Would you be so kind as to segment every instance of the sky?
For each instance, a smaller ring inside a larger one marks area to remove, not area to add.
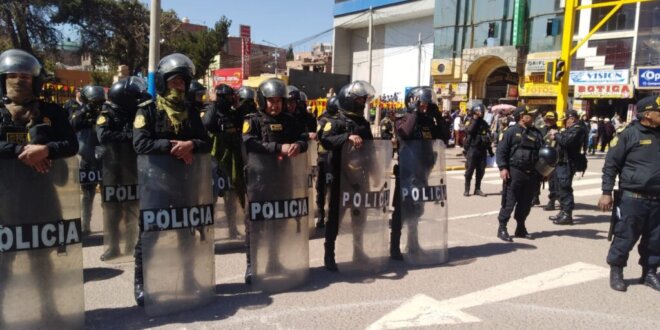
[[[161,0],[161,5],[164,10],[174,9],[180,18],[188,17],[191,23],[211,26],[223,15],[227,16],[232,22],[229,34],[235,36],[239,36],[239,25],[251,25],[252,42],[262,44],[273,44],[285,48],[292,44],[295,51],[309,51],[314,44],[322,42],[330,43],[332,39],[332,30],[308,41],[300,42],[330,29],[332,29],[334,0],[231,0]],[[142,2],[149,4],[148,0]]]

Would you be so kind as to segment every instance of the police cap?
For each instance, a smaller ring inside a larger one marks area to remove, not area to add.
[[[545,114],[544,118],[554,120],[556,119],[556,115],[553,111],[549,111]]]
[[[520,118],[522,115],[526,114],[534,116],[537,112],[537,109],[530,108],[529,106],[525,105],[517,107],[513,112],[513,116],[516,118]]]
[[[576,119],[579,119],[579,115],[577,111],[571,110],[567,110],[565,114],[565,119],[571,118],[572,117]]]
[[[639,113],[649,111],[660,111],[660,96],[650,96],[644,98],[637,102],[636,106],[637,110]]]

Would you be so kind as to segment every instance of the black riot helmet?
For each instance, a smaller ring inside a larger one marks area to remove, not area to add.
[[[432,87],[426,86],[421,86],[417,91],[416,96],[417,94],[418,102],[422,103],[431,104],[436,104],[437,102],[437,97],[435,92]]]
[[[226,84],[220,84],[215,87],[216,101],[216,103],[223,101],[229,102],[230,106],[233,103],[235,91],[232,87]]]
[[[106,99],[105,95],[105,91],[103,87],[99,86],[91,85],[86,85],[81,91],[80,95],[81,101],[85,104],[91,104],[98,105],[104,103]]]
[[[192,103],[203,103],[204,97],[207,91],[207,88],[203,85],[197,81],[193,80],[190,84],[187,94],[187,100]]]
[[[285,108],[286,104],[285,102],[288,97],[287,88],[285,84],[281,79],[275,78],[270,78],[259,85],[257,92],[257,98],[259,110],[264,111],[266,108],[266,99],[274,97],[281,97],[283,102],[282,107]]]
[[[147,90],[147,86],[143,78],[135,76],[132,76],[118,81],[111,86],[108,92],[108,100],[112,103],[124,110],[135,110],[140,102],[142,102]]]
[[[250,101],[255,102],[256,92],[252,87],[247,86],[243,86],[238,89],[237,93],[239,101],[241,104],[246,101]]]
[[[338,102],[340,109],[354,113],[361,113],[366,105],[375,95],[375,90],[372,85],[365,81],[358,80],[342,87],[338,96]],[[356,102],[356,100],[364,97],[365,101],[364,103]]]
[[[7,95],[6,82],[7,74],[12,73],[18,73],[31,74],[33,82],[32,89],[34,98],[38,97],[41,90],[44,74],[42,66],[36,57],[20,49],[10,49],[0,53],[0,87],[1,95]]]
[[[545,145],[539,149],[539,158],[535,166],[536,170],[544,177],[550,175],[555,168],[558,161],[559,156],[557,150],[549,146]]]
[[[338,102],[338,98],[335,96],[333,96],[329,98],[326,105],[326,112],[330,115],[334,115],[338,113],[339,107]]]
[[[419,92],[420,87],[413,87],[415,88],[411,88],[405,96],[404,99],[405,105],[408,110],[412,111],[416,108],[417,104],[418,90]]]
[[[485,108],[483,104],[476,104],[472,106],[470,113],[470,115],[473,115],[478,112],[482,114],[482,116],[485,112]]]
[[[288,99],[294,99],[296,102],[300,100],[301,94],[300,90],[295,86],[291,85],[288,85],[287,88]]]
[[[167,89],[167,81],[174,76],[178,74],[183,78],[186,88],[186,94],[195,73],[195,67],[192,61],[185,55],[178,53],[173,53],[162,58],[159,63],[156,74],[156,89],[158,94],[163,95]]]
[[[300,91],[299,94],[299,99],[298,101],[303,104],[306,105],[308,101],[308,98],[306,93],[302,91]]]

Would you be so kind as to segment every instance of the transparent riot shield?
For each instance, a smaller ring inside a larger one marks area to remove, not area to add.
[[[237,190],[233,187],[230,173],[224,167],[217,163],[216,159],[212,157],[212,165],[213,187],[215,202],[214,210],[215,232],[214,236],[216,248],[220,251],[229,250],[244,246],[245,242],[245,229],[244,218],[245,220],[244,206]],[[241,171],[243,169],[236,169]]]
[[[399,178],[400,182],[399,205],[401,212],[401,220],[403,225],[401,239],[403,246],[404,259],[409,263],[417,265],[439,264],[446,262],[448,257],[447,239],[447,219],[448,215],[444,152],[445,148],[444,143],[440,140],[399,140]]]
[[[97,192],[102,182],[103,176],[101,155],[103,150],[98,144],[98,140],[96,136],[96,131],[94,127],[89,127],[82,129],[76,133],[79,143],[79,149],[78,153],[79,163],[79,172],[78,174],[80,186],[80,195],[81,219],[83,231],[91,232],[91,222],[93,218],[96,218],[103,213],[94,201],[99,199]]]
[[[140,194],[140,222],[145,303],[146,313],[150,315],[160,315],[190,309],[210,302],[215,296],[213,209],[213,204],[210,155],[206,154],[194,156],[193,164],[189,165],[169,155],[138,155],[138,174]]]
[[[78,159],[73,158],[54,160],[47,174],[41,174],[17,160],[0,159],[0,329],[78,329],[84,327],[84,300],[79,188],[78,177]]]
[[[391,174],[392,144],[389,140],[364,140],[361,148],[357,149],[346,143],[342,149],[340,179],[340,198],[339,232],[335,245],[335,259],[342,272],[348,271],[367,272],[378,272],[383,270],[387,264],[388,239],[389,201],[392,190]]]
[[[248,212],[250,253],[253,275],[252,284],[255,289],[270,292],[281,292],[302,284],[307,278],[309,266],[308,229],[310,201],[308,197],[307,155],[302,155],[292,158],[281,158],[276,155],[248,153],[247,172]]]
[[[133,261],[133,252],[137,240],[139,203],[138,198],[137,157],[131,143],[113,143],[105,145],[103,158],[103,181],[101,193],[104,216],[104,253],[101,260],[113,263]]]
[[[309,204],[310,207],[309,212],[312,219],[316,217],[318,212],[316,203],[317,197],[316,185],[318,181],[319,177],[319,169],[317,165],[318,154],[317,150],[318,146],[318,142],[312,140],[308,142],[308,148],[306,153],[308,158],[308,177],[307,184],[309,192],[308,193],[310,203]],[[315,225],[314,221],[309,221],[309,229],[310,237],[314,236],[316,232]]]

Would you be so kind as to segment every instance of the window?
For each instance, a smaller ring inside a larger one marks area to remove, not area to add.
[[[630,30],[634,30],[634,25],[636,10],[636,4],[628,4],[622,6],[599,30],[598,32],[608,32]],[[613,7],[609,6],[610,7],[593,8],[591,14],[591,23],[590,27],[592,28],[606,16],[610,12]],[[601,3],[611,1],[609,0],[594,0],[593,3]]]

